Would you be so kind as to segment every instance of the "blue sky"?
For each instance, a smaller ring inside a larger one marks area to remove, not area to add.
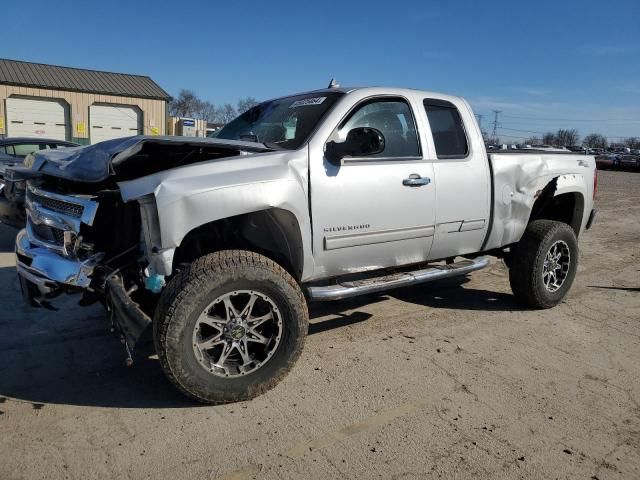
[[[0,57],[94,69],[149,75],[172,95],[186,87],[216,104],[236,102],[239,97],[251,96],[262,99],[325,86],[333,76],[343,85],[403,86],[462,95],[469,99],[476,113],[484,114],[484,127],[489,127],[492,108],[502,110],[500,135],[505,141],[559,128],[577,128],[583,135],[596,130],[608,136],[640,136],[640,0],[578,1],[574,0],[536,1],[380,1],[236,1],[232,2],[143,0],[103,2],[3,0],[2,13],[3,42]]]

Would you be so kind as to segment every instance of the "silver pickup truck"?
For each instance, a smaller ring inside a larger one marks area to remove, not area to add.
[[[466,274],[487,266],[490,256],[505,259],[514,296],[533,308],[550,308],[562,300],[575,278],[578,261],[577,237],[594,222],[595,164],[592,156],[531,151],[488,154],[470,106],[462,98],[415,90],[390,88],[333,88],[264,101],[226,125],[213,139],[177,137],[130,137],[79,148],[35,153],[19,174],[27,178],[27,223],[16,239],[17,269],[24,294],[32,306],[50,307],[59,293],[82,293],[80,304],[103,303],[127,347],[128,359],[143,330],[152,324],[155,345],[162,369],[181,392],[202,402],[219,403],[251,398],[274,386],[289,371],[301,353],[308,327],[308,302],[334,300]]]

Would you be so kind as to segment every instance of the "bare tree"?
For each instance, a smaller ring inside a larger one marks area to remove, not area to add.
[[[238,100],[237,107],[237,111],[238,115],[239,115],[247,111],[259,103],[255,98],[251,97],[245,97],[245,98]]]
[[[606,138],[602,135],[597,133],[592,133],[584,137],[583,144],[590,148],[606,148],[608,143]]]
[[[556,146],[570,146],[577,145],[579,141],[579,135],[577,129],[559,129],[555,135],[556,139]]]
[[[216,108],[211,102],[202,100],[191,90],[187,89],[182,89],[177,97],[171,100],[169,104],[169,111],[170,115],[178,117],[186,117],[205,120],[208,121],[216,121]]]
[[[640,147],[640,138],[636,137],[629,137],[624,140],[625,145],[629,148],[632,149],[639,149]]]
[[[213,122],[217,121],[217,110],[214,104],[208,101],[200,101],[197,105],[194,111],[193,117],[204,120],[208,122]]]
[[[542,142],[541,138],[534,136],[532,137],[530,137],[524,140],[524,143],[528,145],[539,145],[544,142]]]
[[[170,115],[178,117],[191,117],[200,100],[192,90],[186,89],[181,89],[177,97],[172,99],[169,103],[169,111]]]
[[[229,122],[234,119],[237,115],[236,111],[232,105],[227,103],[217,109],[216,116],[217,121],[225,124]]]
[[[556,136],[556,134],[552,132],[548,132],[543,135],[542,140],[543,144],[548,145],[556,145],[557,141]]]

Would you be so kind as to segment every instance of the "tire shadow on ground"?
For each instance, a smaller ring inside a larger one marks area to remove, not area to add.
[[[187,408],[201,405],[184,397],[171,385],[162,372],[155,353],[150,331],[141,339],[134,353],[134,365],[130,369],[125,366],[125,351],[117,336],[109,331],[110,324],[105,312],[97,306],[82,308],[76,306],[77,297],[63,298],[58,312],[29,309],[21,305],[17,286],[10,280],[15,278],[15,267],[0,268],[0,279],[5,289],[6,308],[11,314],[5,315],[0,323],[5,333],[0,340],[0,400],[13,399],[32,404],[35,409],[46,408],[46,404],[60,404],[118,408]],[[464,287],[468,279],[464,277],[431,284],[392,290],[383,294],[358,297],[337,302],[315,303],[310,304],[310,335],[367,321],[375,314],[360,310],[391,297],[406,302],[433,308],[496,311],[516,311],[525,309],[508,294]]]

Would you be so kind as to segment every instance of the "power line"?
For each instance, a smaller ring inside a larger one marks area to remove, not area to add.
[[[497,127],[502,130],[503,130],[519,132],[530,133],[543,134],[548,132],[532,131],[528,130],[516,129],[504,127]]]
[[[493,130],[492,134],[492,138],[497,138],[498,118],[498,117],[501,112],[500,110],[492,110],[494,114]]]
[[[631,119],[609,120],[601,118],[599,119],[587,119],[583,118],[579,119],[554,118],[538,117],[522,116],[505,114],[502,116],[506,118],[511,118],[529,120],[549,121],[566,122],[595,122],[610,123],[614,122],[627,123],[634,123],[639,122],[640,124],[640,119]]]

